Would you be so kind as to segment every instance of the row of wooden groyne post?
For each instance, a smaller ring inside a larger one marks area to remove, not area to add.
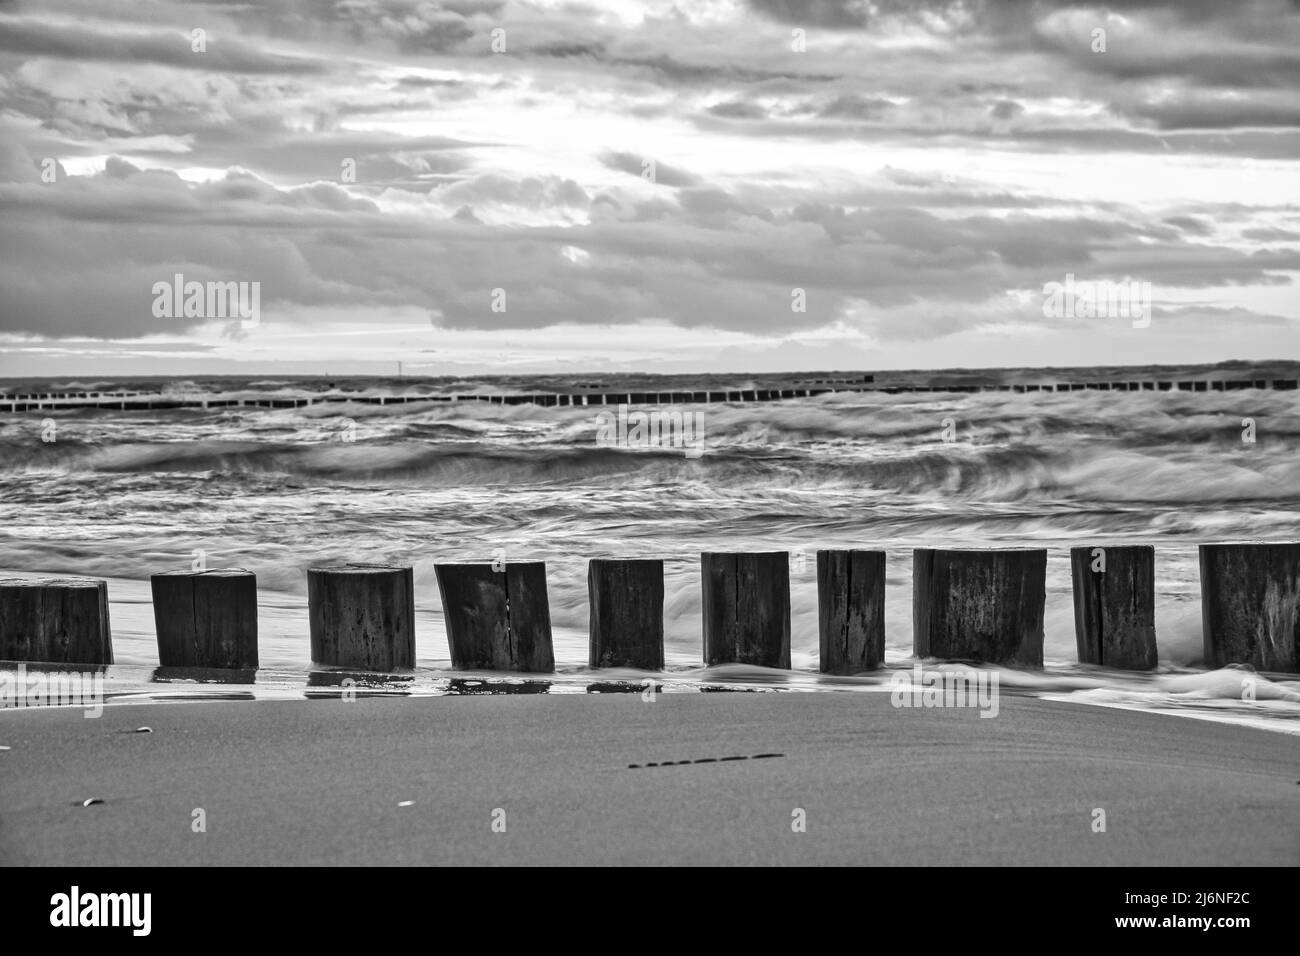
[[[913,551],[913,651],[920,657],[1038,667],[1043,663],[1046,549],[921,549]],[[1246,664],[1265,671],[1300,673],[1300,542],[1200,545],[1204,661],[1209,666]],[[544,562],[439,564],[435,566],[454,669],[545,673],[555,670]],[[415,666],[413,568],[384,565],[343,565],[307,571],[312,662],[382,673]],[[258,667],[256,576],[243,569],[162,572],[150,578],[161,666],[246,669]],[[702,553],[703,659],[707,665],[734,662],[777,668],[790,668],[790,597],[788,552],[730,553]],[[1156,667],[1153,546],[1085,547],[1071,549],[1076,638],[1080,662],[1134,670]],[[106,581],[94,579],[9,579],[0,580],[0,661],[98,665],[113,661]],[[664,665],[664,563],[658,559],[591,559],[589,570],[589,665],[658,670]],[[871,670],[884,663],[886,556],[883,550],[824,550],[816,552],[821,672],[846,675]]]
[[[448,402],[482,402],[507,405],[531,404],[544,407],[564,406],[764,402],[813,397],[835,392],[934,393],[1112,391],[1174,391],[1207,392],[1255,389],[1296,390],[1300,385],[1296,379],[1254,379],[1102,381],[996,384],[876,384],[870,375],[861,382],[831,378],[796,384],[800,387],[617,392],[591,391],[558,393],[392,394],[327,394],[313,397],[177,395],[142,392],[37,392],[0,395],[0,410],[19,412],[74,408],[129,410],[161,410],[181,408],[214,409],[234,407],[294,408],[333,403],[350,403],[385,405]]]

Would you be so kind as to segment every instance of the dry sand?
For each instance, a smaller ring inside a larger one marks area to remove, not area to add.
[[[975,710],[893,709],[886,694],[664,693],[651,703],[634,694],[180,703],[108,706],[100,719],[85,719],[79,709],[0,710],[0,794],[0,864],[131,864],[1095,864],[1300,864],[1300,745],[1294,736],[1159,715],[1004,696],[998,718],[980,718]],[[631,769],[628,764],[774,754],[778,757]],[[1106,811],[1106,833],[1093,833],[1094,807]],[[806,832],[791,831],[796,807],[806,813]],[[206,833],[193,832],[194,809],[206,814]],[[496,809],[504,810],[505,833],[491,829]]]

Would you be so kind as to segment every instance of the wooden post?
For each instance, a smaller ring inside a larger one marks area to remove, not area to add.
[[[388,671],[413,667],[415,659],[413,577],[412,567],[356,564],[308,569],[308,586],[312,662],[371,671]]]
[[[841,675],[876,669],[883,663],[885,638],[884,617],[886,552],[878,550],[818,550],[817,557],[820,663],[820,672]]]
[[[1202,545],[1199,549],[1201,583],[1204,660],[1208,666],[1221,667],[1230,664],[1248,664],[1259,670],[1300,674],[1300,543]]]
[[[503,563],[498,571],[493,564],[435,564],[453,666],[461,670],[497,670],[548,673],[555,671],[544,561]]]
[[[663,560],[655,559],[590,559],[588,578],[590,616],[589,621],[589,663],[592,668],[627,667],[648,670],[661,670],[664,662],[663,625],[664,586]]]
[[[1085,546],[1071,548],[1074,613],[1079,662],[1132,670],[1152,670],[1157,664],[1154,612],[1154,546]]]
[[[184,667],[254,669],[258,668],[257,592],[255,574],[241,569],[215,569],[204,571],[171,571],[150,575],[160,663],[162,667]]]
[[[701,553],[704,661],[708,665],[733,662],[786,669],[790,668],[790,604],[788,552]]]
[[[113,664],[113,657],[106,582],[98,579],[78,578],[10,579],[0,579],[0,660],[93,665]]]
[[[1042,667],[1046,549],[967,550],[914,549],[914,651],[917,656]]]

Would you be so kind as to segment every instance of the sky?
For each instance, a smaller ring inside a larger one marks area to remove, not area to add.
[[[0,376],[384,373],[430,374],[750,371],[1182,363],[1300,356],[1300,3],[1281,0],[1086,3],[815,0],[612,2],[370,0],[164,3],[147,0],[0,1]],[[1075,284],[1150,283],[1149,320],[1046,307],[1048,287],[1070,277]],[[259,294],[248,319],[205,299],[189,310],[160,298],[179,273],[182,283],[246,283]]]

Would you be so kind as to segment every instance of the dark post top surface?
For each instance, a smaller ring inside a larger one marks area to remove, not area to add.
[[[105,579],[75,577],[69,578],[0,578],[0,586],[9,587],[23,586],[36,587],[98,587],[106,583]]]
[[[1045,547],[1038,548],[1022,547],[994,548],[966,548],[932,547],[914,547],[913,552],[937,552],[967,554],[989,554],[1046,552],[1049,548]]]
[[[218,568],[198,571],[185,569],[177,569],[154,572],[151,577],[178,576],[197,577],[201,576],[214,577],[232,577],[255,576],[254,572],[240,568]]]
[[[789,550],[770,550],[766,551],[704,551],[700,552],[700,557],[711,556],[736,556],[740,557],[751,556],[764,556],[787,555],[791,554]]]
[[[309,573],[369,573],[389,571],[399,571],[414,570],[412,565],[360,564],[348,564],[344,565],[318,566],[309,568]]]
[[[1197,546],[1202,549],[1220,548],[1263,547],[1293,547],[1300,546],[1300,541],[1230,541],[1226,542],[1214,542]]]

